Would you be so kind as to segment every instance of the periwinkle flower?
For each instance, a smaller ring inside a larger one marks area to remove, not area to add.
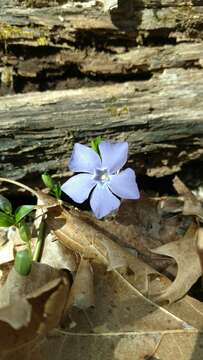
[[[65,193],[77,203],[82,203],[88,198],[91,192],[90,201],[90,205],[93,212],[98,219],[102,218],[120,206],[120,202],[119,198],[126,199],[138,199],[140,196],[136,181],[135,173],[132,169],[128,168],[120,172],[120,169],[123,167],[127,160],[128,152],[128,142],[123,142],[111,143],[107,141],[102,141],[99,145],[100,157],[97,152],[87,146],[76,143],[73,150],[69,165],[70,171],[81,173],[74,176],[64,183],[61,189]]]

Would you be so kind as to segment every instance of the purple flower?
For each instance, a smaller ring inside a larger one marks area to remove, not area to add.
[[[102,141],[99,145],[101,158],[96,151],[86,146],[76,143],[69,163],[70,170],[74,172],[81,172],[81,174],[76,175],[71,178],[62,185],[62,190],[77,203],[82,203],[88,198],[91,191],[92,191],[90,198],[90,206],[96,217],[99,219],[105,216],[120,206],[120,200],[117,198],[130,199],[138,199],[140,196],[136,181],[135,174],[133,170],[129,168],[119,172],[126,162],[128,154],[128,143],[126,142],[111,143],[107,141]]]

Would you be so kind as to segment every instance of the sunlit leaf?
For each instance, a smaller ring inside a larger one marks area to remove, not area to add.
[[[31,232],[29,227],[26,223],[22,223],[19,228],[19,231],[21,239],[25,242],[29,242],[31,238]]]
[[[41,175],[44,184],[46,184],[44,185],[50,189],[54,189],[53,188],[55,184],[52,178],[48,173],[44,173],[43,175],[42,173],[42,177]]]
[[[17,223],[19,223],[22,219],[33,211],[34,207],[34,205],[23,205],[19,207],[18,207],[15,213],[16,224]]]
[[[53,188],[52,187],[52,192],[54,196],[58,199],[62,198],[61,197],[61,188],[59,184],[55,184]]]
[[[197,226],[194,222],[188,229],[185,235],[180,239],[161,246],[157,248],[152,250],[154,253],[169,256],[175,259],[178,265],[178,269],[176,277],[172,284],[166,289],[164,289],[163,293],[159,294],[157,300],[162,301],[167,301],[171,303],[176,301],[188,293],[188,292],[201,275],[202,271],[200,262],[197,253]]]
[[[101,142],[102,141],[101,136],[97,136],[95,139],[91,140],[91,145],[92,149],[100,155],[99,145]]]
[[[15,221],[13,217],[12,216],[2,212],[0,212],[0,227],[9,227],[15,223]]]
[[[6,213],[10,215],[11,213],[12,215],[12,206],[9,200],[3,196],[1,194],[0,197],[0,210],[1,210]]]
[[[33,357],[28,349],[30,343],[39,342],[39,333],[41,337],[52,329],[58,326],[63,315],[64,308],[66,303],[70,285],[67,277],[52,267],[39,263],[33,262],[31,273],[27,276],[21,276],[13,267],[10,271],[5,282],[0,290],[0,358],[3,360],[5,352],[5,360],[17,359],[42,360],[43,357],[39,356]],[[25,345],[27,350],[24,350],[20,356],[17,352]]]

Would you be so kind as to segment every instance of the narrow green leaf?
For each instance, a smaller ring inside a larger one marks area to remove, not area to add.
[[[11,215],[9,215],[0,211],[0,227],[8,227],[12,226],[15,222],[15,220],[13,216]]]
[[[9,200],[3,196],[1,194],[0,196],[0,210],[1,210],[6,213],[10,215],[12,214],[12,206]]]
[[[95,139],[91,140],[91,145],[92,149],[100,155],[99,145],[101,142],[102,141],[101,136],[97,136]]]
[[[45,237],[46,223],[42,220],[39,227],[39,231],[36,245],[35,246],[33,257],[33,261],[38,261],[38,263],[42,254],[42,250]]]
[[[16,209],[15,216],[16,223],[18,223],[26,216],[33,211],[34,207],[34,205],[23,205],[21,206]]]
[[[31,232],[29,226],[25,223],[21,223],[19,228],[19,232],[21,239],[25,242],[29,242],[31,239]]]
[[[28,275],[30,273],[32,264],[32,258],[29,250],[27,249],[20,251],[16,253],[15,257],[14,266],[16,271],[20,274],[24,276]]]
[[[52,194],[58,199],[62,198],[61,197],[61,189],[59,184],[55,184],[52,190]]]
[[[52,178],[48,173],[45,173],[41,175],[41,177],[45,186],[51,189],[53,189],[53,188],[55,184]]]

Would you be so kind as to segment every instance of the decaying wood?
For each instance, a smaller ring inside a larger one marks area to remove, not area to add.
[[[25,95],[6,96],[0,98],[0,118],[1,126],[0,130],[1,148],[1,174],[5,176],[14,176],[21,179],[33,173],[51,169],[57,170],[61,173],[66,172],[68,156],[75,141],[86,141],[94,135],[102,135],[116,139],[129,140],[131,160],[137,162],[138,171],[145,171],[150,175],[156,175],[156,167],[158,176],[162,168],[162,174],[169,174],[179,170],[185,162],[200,158],[203,153],[202,145],[203,125],[202,119],[203,107],[200,94],[203,94],[203,79],[199,70],[165,70],[162,74],[147,81],[108,85],[86,89],[55,91],[43,93],[32,93]]]
[[[117,9],[112,11],[111,15],[103,11],[102,1],[88,1],[78,2],[68,1],[61,5],[56,6],[60,1],[51,2],[44,0],[28,0],[19,2],[10,0],[9,2],[0,1],[0,32],[1,50],[0,68],[2,83],[1,93],[16,91],[42,90],[58,88],[69,88],[89,85],[95,82],[116,80],[123,81],[137,75],[146,79],[155,71],[170,67],[202,67],[202,43],[203,1],[194,1],[188,0],[176,2],[172,0],[159,1],[147,0],[129,0],[128,2],[120,1]],[[43,12],[39,5],[49,6]],[[179,46],[173,46],[180,42]]]
[[[202,68],[203,64],[203,45],[202,40],[203,0],[131,0],[118,2],[118,7],[109,12],[104,12],[104,1],[88,0],[84,1],[42,0],[0,0],[0,68],[1,80],[0,95],[8,95],[0,98],[0,151],[1,155],[0,172],[2,176],[10,176],[33,183],[33,172],[37,175],[44,170],[51,170],[62,176],[67,176],[67,160],[75,141],[87,142],[89,138],[99,134],[108,138],[128,140],[130,145],[130,159],[136,167],[138,174],[147,174],[151,176],[162,176],[178,172],[184,164],[202,158],[203,110],[202,98],[203,94]],[[26,93],[26,95],[15,95],[15,93]],[[34,93],[30,91],[42,91]]]

